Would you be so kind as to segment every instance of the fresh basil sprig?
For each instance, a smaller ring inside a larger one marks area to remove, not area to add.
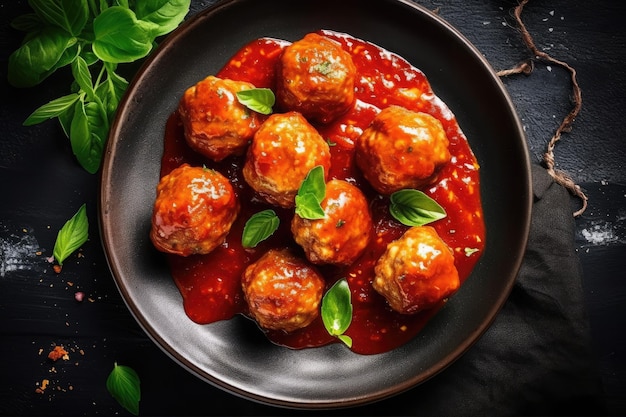
[[[393,193],[390,197],[390,212],[392,216],[403,224],[409,226],[421,226],[438,220],[446,217],[447,215],[444,208],[439,205],[435,200],[431,198],[421,191],[413,189],[404,189]]]
[[[351,301],[351,294],[349,286],[346,279],[342,278],[335,283],[326,293],[322,299],[321,314],[324,325],[330,335],[336,337],[349,347],[352,347],[352,338],[344,334],[352,322],[352,317],[353,309]]]
[[[29,0],[33,12],[17,17],[11,24],[13,28],[26,32],[23,44],[8,57],[8,80],[11,85],[21,88],[32,87],[39,84],[60,68],[70,66],[74,80],[71,94],[53,100],[35,110],[24,122],[26,126],[37,124],[52,118],[58,118],[66,136],[70,139],[72,150],[81,166],[90,173],[95,173],[99,169],[108,132],[116,110],[129,82],[116,72],[118,64],[136,61],[148,55],[154,46],[156,37],[169,33],[181,23],[189,10],[190,0],[160,0],[135,2],[107,0],[92,1],[60,0]]]
[[[326,187],[324,175],[324,170],[322,166],[316,166],[310,170],[306,177],[300,186],[297,194],[295,198],[295,213],[304,219],[308,219],[313,220],[318,219],[322,219],[326,216],[322,207],[321,203],[325,197],[326,191]]]
[[[114,363],[114,367],[106,381],[106,387],[109,392],[121,406],[134,415],[139,415],[139,403],[141,398],[140,385],[140,379],[137,373],[130,367]]]
[[[254,88],[237,92],[236,95],[240,103],[248,108],[261,114],[268,115],[272,113],[272,108],[275,103],[275,96],[271,89],[267,88]]]
[[[268,209],[256,213],[248,219],[244,227],[242,237],[242,246],[245,248],[249,248],[256,247],[259,243],[272,235],[279,228],[280,220],[274,210]]]
[[[86,212],[86,206],[84,203],[79,209],[64,225],[58,232],[53,251],[53,255],[58,264],[62,265],[66,258],[83,245],[88,240],[88,218]]]

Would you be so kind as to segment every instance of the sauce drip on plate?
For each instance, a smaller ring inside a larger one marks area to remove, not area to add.
[[[320,30],[320,33],[337,41],[350,53],[357,68],[356,103],[351,110],[329,125],[314,125],[331,146],[331,169],[328,177],[346,180],[360,187],[369,200],[374,226],[374,237],[365,251],[352,265],[346,267],[324,266],[318,268],[324,275],[328,289],[336,280],[346,277],[352,293],[353,320],[346,334],[353,339],[352,351],[362,354],[374,354],[389,351],[411,340],[436,312],[439,307],[411,315],[403,315],[393,311],[371,285],[374,266],[389,242],[400,237],[408,229],[390,216],[388,198],[378,195],[367,183],[354,163],[354,142],[381,109],[393,104],[430,114],[441,121],[450,143],[451,161],[442,167],[436,183],[423,191],[438,202],[447,211],[447,217],[431,224],[454,252],[455,264],[462,283],[468,277],[484,249],[485,231],[480,195],[478,163],[452,112],[433,92],[425,75],[402,58],[377,46],[346,34]],[[215,169],[230,179],[241,204],[241,211],[224,244],[209,254],[186,257],[167,255],[173,278],[183,298],[184,308],[190,319],[199,324],[206,324],[248,313],[241,287],[241,275],[246,267],[272,248],[289,247],[301,254],[301,249],[294,241],[289,227],[294,211],[270,206],[257,198],[240,173],[245,157],[230,157],[218,163],[209,160],[191,150],[186,144],[178,114],[174,112],[167,121],[161,175],[165,175],[183,163]],[[277,61],[287,41],[261,37],[251,42],[235,54],[216,76],[250,82],[257,87],[273,88]],[[296,349],[322,346],[339,340],[328,335],[319,316],[311,325],[291,333],[265,331],[266,336],[274,343]],[[275,210],[280,219],[280,227],[270,238],[251,249],[243,249],[241,240],[244,224],[253,214],[268,208]]]

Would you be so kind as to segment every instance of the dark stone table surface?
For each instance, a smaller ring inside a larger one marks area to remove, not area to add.
[[[107,392],[104,383],[113,361],[122,359],[144,374],[142,385],[142,414],[174,414],[178,403],[182,414],[203,413],[271,414],[284,412],[236,397],[209,385],[184,370],[160,350],[135,322],[118,292],[108,268],[98,235],[96,206],[99,176],[87,173],[78,166],[57,123],[49,122],[27,128],[21,122],[40,104],[65,93],[67,77],[54,77],[33,89],[16,89],[7,84],[7,57],[19,44],[22,34],[8,27],[11,20],[29,10],[27,1],[0,0],[0,354],[0,415],[64,415],[127,414]],[[583,285],[593,345],[609,414],[626,415],[626,236],[626,141],[622,125],[626,111],[626,34],[621,20],[626,11],[626,3],[613,0],[583,1],[553,0],[530,0],[522,17],[538,48],[575,67],[583,98],[581,113],[555,148],[556,167],[568,173],[588,196],[588,208],[575,220],[574,243],[583,269]],[[420,0],[422,4],[452,24],[475,45],[498,72],[530,57],[512,16],[515,0]],[[510,76],[503,79],[525,129],[532,162],[539,162],[552,135],[572,107],[570,75],[562,68],[538,60],[531,75]],[[90,239],[59,276],[45,259],[51,255],[58,229],[84,201],[88,203],[88,213],[93,225]],[[359,414],[394,414],[394,403],[411,401],[411,392],[355,411]],[[54,344],[63,344],[70,352],[70,363],[51,363],[45,356]],[[192,1],[191,14],[211,6],[213,1]],[[52,385],[42,394],[35,393],[44,378]],[[571,197],[572,212],[580,207],[580,199]],[[84,292],[86,299],[78,303],[73,296],[78,291]]]

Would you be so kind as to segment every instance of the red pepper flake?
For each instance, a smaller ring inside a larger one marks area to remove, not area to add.
[[[68,353],[63,347],[59,346],[55,346],[53,350],[48,354],[48,358],[52,360],[53,361],[57,361],[58,359],[69,360],[69,356]]]

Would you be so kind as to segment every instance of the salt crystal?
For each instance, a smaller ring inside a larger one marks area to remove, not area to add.
[[[17,235],[11,235],[6,238],[0,237],[0,277],[5,277],[7,273],[22,270],[30,270],[35,268],[37,262],[36,253],[41,250],[35,237],[28,234],[19,236]],[[23,231],[28,232],[25,228]]]

